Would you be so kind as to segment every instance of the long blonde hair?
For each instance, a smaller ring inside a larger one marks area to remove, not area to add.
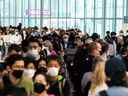
[[[95,58],[93,65],[92,79],[90,91],[93,92],[95,92],[96,87],[103,84],[104,83],[106,79],[105,72],[105,62],[106,62],[104,58],[100,56],[99,56]]]

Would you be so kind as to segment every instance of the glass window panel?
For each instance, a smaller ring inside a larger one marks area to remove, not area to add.
[[[84,18],[84,1],[86,0],[76,0],[76,7],[75,5],[76,9],[76,17],[79,18]]]
[[[71,17],[71,11],[70,6],[71,2],[70,4],[71,0],[67,0],[67,5],[66,3],[67,7],[67,17]]]
[[[96,5],[95,13],[97,18],[102,17],[103,17],[103,2],[104,4],[103,0],[96,0],[96,2],[95,7]]]
[[[42,25],[43,26],[53,27],[58,28],[56,27],[67,28],[72,28],[76,27],[79,28],[84,31],[85,28],[87,32],[93,33],[94,29],[94,1],[95,1],[95,24],[95,31],[101,34],[102,34],[104,25],[102,24],[104,24],[102,20],[104,19],[103,15],[104,7],[104,0],[46,0],[42,0],[43,8],[43,10],[41,8],[41,0],[4,0],[0,0],[0,24],[4,25],[8,25],[10,24],[15,25],[15,23],[22,22],[23,24],[23,26],[28,26],[28,23],[31,26],[36,26],[34,25],[40,26],[41,16],[40,18],[41,14],[39,14],[43,11]],[[123,16],[126,16],[126,2],[127,0],[106,0],[106,7],[105,26],[105,31],[109,30],[111,31],[116,29],[118,31],[120,30],[122,26]],[[115,13],[115,1],[117,2],[117,12],[115,16]],[[116,19],[116,26],[114,25],[115,21]],[[59,21],[59,26],[58,25],[58,19]],[[85,16],[87,18],[84,18],[84,14]],[[58,16],[59,13],[59,18]],[[58,4],[59,2],[59,6]],[[50,16],[51,14],[51,18]]]
[[[36,0],[35,3],[35,17],[40,17],[42,10],[40,9],[41,5],[40,7],[41,3],[40,0]]]
[[[1,18],[0,23],[0,25],[4,26],[2,25],[4,25],[3,20],[3,18]]]
[[[0,15],[0,25],[2,25],[3,18],[1,17],[1,13]]]
[[[90,36],[93,32],[93,28],[94,28],[93,24],[93,20],[89,19],[87,19],[86,22],[86,30],[89,34]]]
[[[38,17],[36,20],[36,26],[40,27],[40,19]]]
[[[75,16],[75,0],[68,0],[68,6],[69,16],[72,18],[76,17]]]
[[[59,17],[66,17],[66,0],[59,0]],[[76,0],[74,0],[74,1],[75,1]],[[75,7],[75,6],[74,5],[74,7]]]
[[[58,28],[58,19],[51,19],[51,27],[56,28]]]
[[[43,7],[45,8],[43,8],[45,12],[50,14],[50,0],[44,0],[44,2]],[[50,15],[46,15],[48,14],[42,16],[46,17],[50,17]],[[52,1],[53,0],[51,0],[51,1]]]
[[[22,19],[21,18],[17,18],[16,22],[16,26],[17,25],[22,22]]]
[[[72,28],[74,28],[75,24],[75,19],[67,19],[67,29]]]
[[[116,26],[117,24],[116,29],[118,33],[121,29],[122,31],[123,25],[123,20],[117,20],[116,23],[117,23]]]
[[[41,0],[37,0],[35,1],[36,3],[36,9],[40,10],[41,11],[40,7],[41,9]]]
[[[111,20],[106,20],[106,25],[105,23],[106,26],[105,31],[111,31],[112,33],[112,27],[113,21]]]
[[[93,17],[94,15],[94,0],[86,0],[86,17]]]
[[[21,17],[22,16],[21,13],[22,4],[22,0],[16,0],[16,15],[17,17]]]
[[[58,17],[58,0],[51,0],[51,17]],[[64,1],[65,1],[66,0],[64,0]],[[62,1],[62,3],[63,3],[63,2]]]
[[[9,17],[9,0],[5,0],[4,3],[5,4],[4,7],[4,17]]]
[[[72,19],[67,19],[67,29],[71,28],[72,24],[71,23]]]
[[[81,32],[84,32],[84,19],[79,19],[77,23],[78,24],[77,28],[78,28],[83,31]]]
[[[66,26],[66,21],[67,23],[66,19],[59,19],[59,28],[64,28],[65,30]]]
[[[124,16],[126,16],[126,4],[127,0],[123,0],[124,2],[124,7],[123,12],[124,10]]]
[[[34,18],[30,18],[29,22],[29,26],[30,26],[34,27],[35,25],[35,19]]]
[[[5,26],[9,26],[9,19],[4,19],[4,20],[3,24],[4,23],[3,25]]]
[[[101,20],[96,20],[95,23],[95,32],[99,34],[100,34],[101,38],[102,38],[104,34],[103,31],[103,21]]]
[[[124,8],[123,4],[123,0],[118,0],[117,5],[117,17],[122,18],[123,18],[123,6]]]
[[[8,19],[10,20],[10,24],[8,25],[14,25],[14,19],[10,18],[12,19]]]
[[[29,15],[28,2],[28,0],[23,0],[22,3],[23,3],[22,8],[22,13],[23,17],[28,17]]]
[[[29,0],[29,8],[30,6],[29,12],[31,17],[36,17],[36,14],[37,10],[35,4],[35,0]]]
[[[24,26],[28,26],[28,19],[26,18],[24,18],[23,22]]]
[[[1,17],[5,16],[3,14],[3,1],[1,0],[0,3],[0,13]]]
[[[43,22],[43,26],[51,27],[50,26],[50,19],[44,19]]]
[[[112,18],[114,15],[115,10],[114,9],[114,0],[106,0],[106,17],[108,18]]]
[[[10,17],[15,17],[15,0],[10,0],[10,11],[9,9],[10,13]],[[7,4],[7,6],[8,6],[8,5]]]

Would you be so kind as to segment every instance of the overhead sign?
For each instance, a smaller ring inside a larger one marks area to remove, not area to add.
[[[26,12],[27,15],[30,16],[50,16],[50,11],[49,10],[45,10],[35,9],[27,9]]]

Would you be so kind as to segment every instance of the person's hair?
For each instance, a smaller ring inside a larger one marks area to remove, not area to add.
[[[106,31],[106,34],[110,34],[110,31]]]
[[[48,28],[46,26],[41,29],[44,29],[46,31],[48,31]]]
[[[47,65],[49,67],[50,66],[52,61],[56,61],[57,62],[59,66],[61,66],[59,61],[56,59],[52,58],[51,61],[50,59]]]
[[[88,52],[90,53],[95,49],[97,49],[97,42],[93,42],[89,44],[88,47]]]
[[[44,76],[47,83],[48,84],[49,84],[49,80],[47,75],[47,71],[45,71],[42,69],[38,69],[35,73],[33,77],[33,81],[35,81],[36,76],[39,75],[43,75]]]
[[[22,49],[19,45],[15,44],[13,44],[9,46],[8,51],[8,52],[12,52],[10,51],[14,50],[17,52],[20,52]]]
[[[124,33],[124,31],[122,30],[120,30],[120,33]]]
[[[121,48],[121,55],[125,55],[128,51],[128,47],[127,46],[123,46],[125,47]]]
[[[128,87],[128,85],[125,79],[124,81],[125,76],[126,78],[126,71],[125,70],[121,70],[116,72],[115,72],[112,77],[110,81],[109,87],[110,86],[121,86]]]
[[[92,79],[91,86],[90,90],[93,91],[94,91],[97,86],[103,84],[104,83],[106,78],[105,71],[105,61],[103,57],[99,56],[97,57],[96,57],[93,63],[92,70],[93,70],[92,73],[93,74]],[[98,66],[98,67],[95,66],[99,65]]]
[[[5,62],[6,66],[12,67],[13,64],[17,61],[24,60],[22,56],[23,55],[13,54],[15,55],[11,55],[5,59]]]
[[[27,56],[22,59],[24,59],[25,67],[26,69],[31,62],[35,67],[35,59],[34,61],[33,57],[29,56]]]
[[[38,43],[39,46],[42,47],[42,45],[37,38],[33,38],[33,37],[29,39],[28,42],[31,43],[35,42]]]
[[[100,35],[97,33],[93,33],[91,37],[93,40],[94,41],[100,38]]]
[[[35,62],[35,66],[37,70],[39,65],[39,64],[41,61],[45,61],[47,65],[47,60],[44,58],[40,58],[39,60]]]
[[[28,45],[29,41],[28,43],[28,40],[23,40],[21,45],[22,47],[22,51],[24,52],[28,52],[29,48],[30,49]]]
[[[114,35],[116,35],[116,32],[111,32],[111,36]]]
[[[101,40],[98,42],[101,44],[102,48],[102,54],[107,52],[109,47],[107,42],[105,42]]]
[[[105,70],[106,76],[111,80],[108,82],[109,86],[127,86],[127,82],[124,78],[126,77],[126,71],[127,73],[126,68],[126,66],[124,62],[120,59],[116,57],[109,59],[106,63]]]

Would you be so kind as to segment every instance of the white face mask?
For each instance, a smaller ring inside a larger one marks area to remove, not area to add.
[[[35,72],[35,70],[33,69],[25,69],[24,72],[25,76],[30,77],[28,78],[32,78],[34,76]]]
[[[30,54],[36,58],[34,59],[38,60],[40,57],[38,50],[33,49],[33,51],[32,49]]]
[[[67,43],[68,42],[68,38],[66,38],[63,40]]]
[[[59,69],[55,67],[51,67],[50,69],[49,67],[47,74],[52,77],[54,77],[58,75],[59,71]]]
[[[31,54],[35,56],[38,56],[39,54],[38,50],[33,49],[32,51],[31,49]]]
[[[49,31],[45,33],[47,34],[45,35],[48,35],[52,32]]]

